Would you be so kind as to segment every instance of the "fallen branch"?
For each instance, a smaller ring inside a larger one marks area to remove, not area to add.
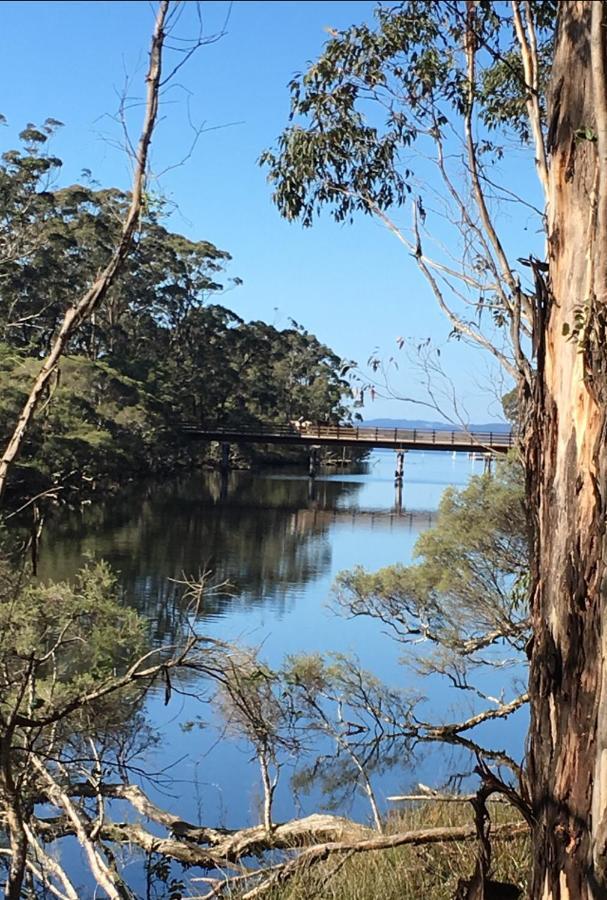
[[[396,795],[387,796],[386,800],[390,802],[430,802],[453,803],[471,802],[475,795],[471,794],[452,795],[436,793],[437,794],[425,794]],[[492,802],[506,802],[505,798],[495,797]]]
[[[104,822],[97,826],[97,840],[115,844],[136,846],[148,854],[156,854],[193,867],[219,871],[226,874],[203,879],[211,886],[207,897],[219,896],[238,884],[245,889],[243,899],[261,897],[273,887],[289,880],[303,870],[320,863],[335,854],[341,857],[399,847],[475,840],[475,825],[425,829],[378,836],[375,831],[345,818],[329,815],[313,815],[276,825],[270,833],[263,825],[233,831],[195,825],[157,807],[138,786],[125,784],[91,784],[87,782],[60,786],[50,778],[48,794],[39,796],[38,802],[52,802],[64,812],[56,818],[32,819],[31,826],[38,839],[48,843],[74,834],[86,849],[90,839],[91,822],[79,817],[67,797],[85,799],[96,796],[128,801],[140,814],[171,831],[170,837],[159,837],[138,823],[123,822],[119,823]],[[295,856],[254,871],[243,871],[240,861],[246,857],[261,856],[267,852],[300,850]],[[500,824],[492,829],[492,837],[497,839],[527,834],[530,829],[525,822]],[[468,798],[420,794],[415,799],[460,801]]]
[[[269,834],[263,825],[247,828],[223,835],[213,829],[198,827],[176,819],[171,837],[158,837],[136,823],[104,823],[99,830],[98,836],[99,840],[122,844],[136,845],[148,853],[156,853],[190,865],[209,869],[218,868],[236,863],[243,857],[260,855],[272,850],[289,850],[309,846],[311,842],[320,841],[335,843],[346,840],[355,841],[374,833],[372,830],[344,818],[328,815],[313,815],[277,825]],[[80,836],[71,817],[62,817],[35,820],[34,829],[41,839],[48,843],[71,835]]]

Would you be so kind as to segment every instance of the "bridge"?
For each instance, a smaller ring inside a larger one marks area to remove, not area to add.
[[[387,428],[350,425],[336,425],[305,422],[300,424],[210,425],[181,424],[178,429],[184,434],[206,441],[217,441],[225,444],[258,443],[309,446],[345,446],[366,449],[392,449],[398,451],[414,450],[429,451],[456,451],[472,453],[505,453],[515,445],[516,436],[511,432],[473,432],[469,431]]]

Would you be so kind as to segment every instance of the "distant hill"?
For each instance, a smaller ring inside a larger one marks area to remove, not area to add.
[[[473,433],[478,432],[509,433],[512,427],[507,423],[501,422],[479,423],[472,423],[465,429],[461,426],[446,422],[426,420],[393,419],[385,418],[378,418],[376,419],[364,420],[361,424],[366,427],[411,429],[428,430],[461,431],[467,430]]]

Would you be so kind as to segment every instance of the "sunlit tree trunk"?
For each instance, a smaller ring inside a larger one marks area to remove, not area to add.
[[[534,839],[534,870],[532,892],[533,900],[584,900],[607,897],[607,544],[605,534],[607,502],[607,101],[605,73],[606,11],[603,2],[571,0],[561,3],[550,95],[548,148],[550,155],[548,230],[549,290],[544,302],[539,301],[535,326],[539,342],[533,437],[527,445],[530,503],[535,521],[534,535],[533,608],[534,641],[531,653],[530,689],[532,705],[529,763],[529,783],[537,824]]]

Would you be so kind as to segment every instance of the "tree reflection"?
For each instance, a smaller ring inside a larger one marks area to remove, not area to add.
[[[149,619],[155,641],[174,640],[179,628],[180,587],[174,582],[201,571],[211,571],[217,582],[230,582],[230,594],[217,594],[208,598],[199,614],[212,619],[265,603],[284,611],[294,590],[328,573],[331,563],[331,549],[327,535],[336,507],[351,507],[362,484],[354,482],[318,481],[310,498],[308,480],[296,477],[261,477],[242,472],[231,473],[226,484],[218,473],[206,472],[194,477],[150,486],[67,515],[50,524],[45,535],[40,568],[41,579],[73,576],[87,556],[106,559],[117,571],[128,602]]]

